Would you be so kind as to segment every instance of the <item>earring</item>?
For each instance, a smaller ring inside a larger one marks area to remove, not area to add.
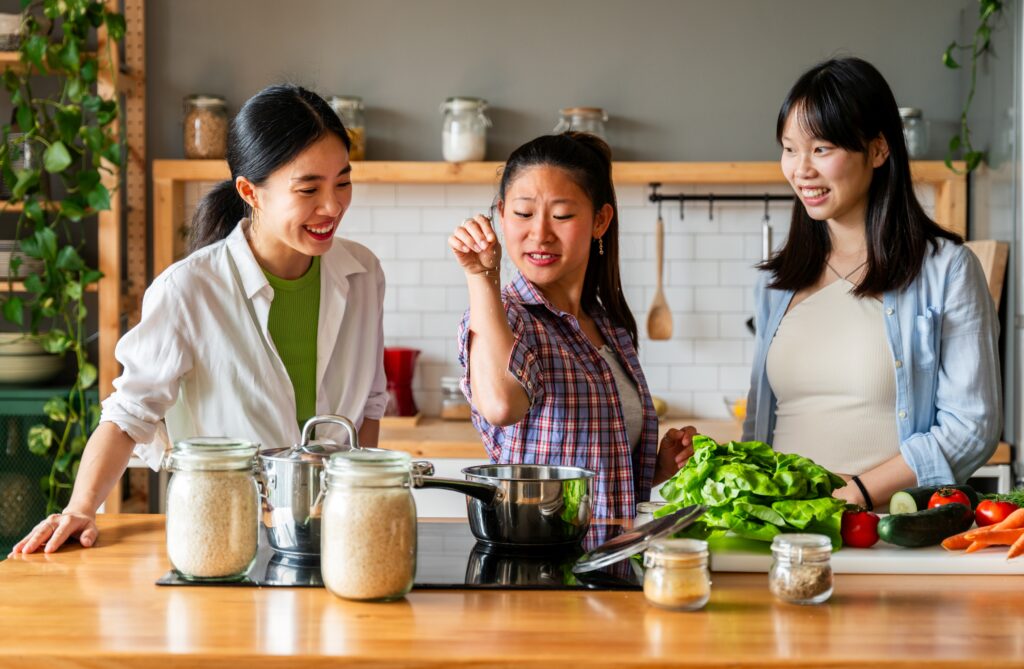
[[[254,232],[258,224],[258,210],[254,204],[251,208],[250,221],[250,227]]]
[[[599,237],[597,240],[598,241],[599,255],[603,256],[604,255],[603,244],[603,239]]]

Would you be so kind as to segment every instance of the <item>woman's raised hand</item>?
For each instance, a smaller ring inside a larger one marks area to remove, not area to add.
[[[54,552],[70,538],[77,536],[81,545],[86,548],[92,546],[98,538],[98,530],[96,526],[94,516],[69,511],[59,514],[52,514],[42,521],[14,546],[10,555],[21,553],[32,553],[42,547],[44,552],[49,553]]]
[[[467,219],[457,228],[449,238],[448,243],[460,265],[467,274],[487,274],[498,270],[501,256],[501,248],[489,218],[482,214],[478,214],[472,218]]]

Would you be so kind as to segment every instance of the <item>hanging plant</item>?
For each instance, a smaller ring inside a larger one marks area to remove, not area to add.
[[[967,174],[972,171],[985,159],[985,152],[974,148],[972,143],[968,121],[968,115],[976,89],[977,67],[980,57],[990,49],[993,24],[996,19],[1001,16],[1004,4],[1003,0],[979,0],[979,21],[973,37],[973,41],[963,45],[954,40],[943,53],[942,62],[949,69],[958,69],[962,67],[954,57],[955,51],[966,51],[970,53],[970,81],[968,93],[960,116],[958,133],[950,139],[945,163],[948,168],[958,173],[952,163],[959,153],[965,161]]]
[[[81,252],[88,234],[95,231],[95,213],[110,209],[111,192],[103,182],[104,173],[112,174],[121,165],[123,148],[115,127],[120,111],[117,99],[103,99],[96,90],[102,67],[114,78],[112,50],[125,33],[124,16],[110,11],[100,0],[23,0],[18,67],[5,70],[2,83],[9,97],[20,136],[13,145],[40,152],[42,161],[17,160],[10,147],[11,125],[4,125],[0,153],[0,172],[11,193],[10,202],[21,205],[15,236],[23,255],[43,261],[39,273],[19,275],[20,261],[12,257],[10,273],[24,281],[24,293],[14,293],[11,281],[0,301],[4,318],[38,339],[47,352],[73,357],[76,373],[70,392],[49,399],[42,409],[50,421],[32,427],[27,438],[30,452],[53,459],[50,473],[42,482],[49,513],[59,509],[67,502],[88,437],[98,424],[99,404],[87,402],[87,390],[96,384],[97,368],[88,358],[85,327],[88,313],[84,299],[88,287],[103,276],[83,259]],[[89,45],[96,43],[97,29],[107,29],[107,47],[102,53],[88,52]],[[44,96],[33,91],[36,86],[53,93]]]

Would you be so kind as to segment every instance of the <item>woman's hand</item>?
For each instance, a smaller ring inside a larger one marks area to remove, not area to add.
[[[692,439],[698,433],[696,428],[692,426],[687,426],[681,429],[671,429],[662,437],[659,447],[653,483],[657,485],[663,482],[675,474],[678,470],[682,468],[693,454]]]
[[[52,514],[42,521],[24,538],[15,545],[8,557],[21,553],[25,554],[34,552],[42,546],[45,553],[53,553],[71,537],[77,537],[82,547],[92,547],[98,538],[98,531],[95,521],[95,516],[71,511],[66,511],[60,514]]]
[[[449,238],[448,243],[458,261],[467,275],[486,274],[498,271],[501,255],[501,247],[491,224],[490,219],[482,214],[478,214],[470,219],[466,219],[461,226],[457,228]]]

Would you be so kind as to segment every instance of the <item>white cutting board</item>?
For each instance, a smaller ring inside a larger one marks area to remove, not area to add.
[[[867,574],[1005,574],[1024,575],[1024,556],[1007,561],[1005,557],[1008,547],[992,547],[970,554],[961,551],[951,552],[939,546],[912,549],[899,547],[880,542],[870,548],[864,549],[845,547],[833,553],[831,559],[834,573]],[[768,572],[772,557],[768,554],[735,550],[712,550],[710,561],[711,571],[724,572]]]

